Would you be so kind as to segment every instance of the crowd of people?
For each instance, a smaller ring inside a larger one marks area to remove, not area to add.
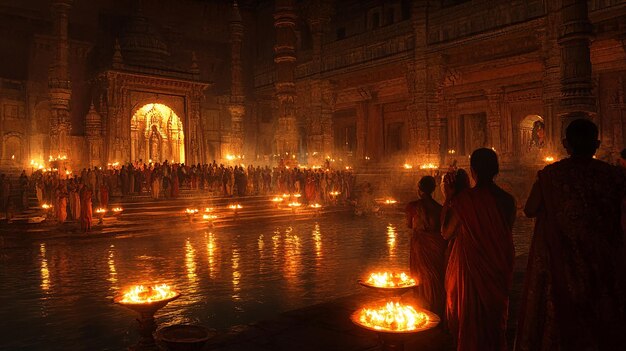
[[[351,170],[336,170],[316,168],[290,167],[283,165],[274,168],[237,165],[231,166],[216,163],[191,165],[166,162],[149,164],[139,161],[105,169],[98,167],[82,169],[79,173],[37,170],[33,172],[30,178],[23,171],[19,179],[20,198],[19,205],[22,209],[27,209],[29,194],[34,189],[40,206],[46,204],[55,209],[49,213],[61,223],[68,219],[80,221],[84,230],[91,228],[92,208],[97,207],[108,208],[110,196],[125,197],[147,195],[155,199],[174,199],[178,197],[182,188],[212,196],[241,197],[250,195],[291,194],[301,194],[301,200],[304,204],[313,203],[323,204],[333,201],[350,199],[354,186],[355,178]],[[11,201],[11,181],[3,175],[0,178],[0,198],[8,219],[16,201]]]
[[[569,124],[563,144],[570,157],[547,166],[540,171],[524,209],[526,216],[537,219],[528,261],[514,347],[515,351],[583,350],[603,351],[626,349],[626,254],[625,250],[626,214],[626,150],[622,152],[621,169],[593,157],[599,146],[597,126],[587,119],[578,119]],[[444,317],[445,326],[455,338],[457,351],[508,350],[506,334],[515,255],[512,230],[516,215],[515,199],[493,182],[499,171],[498,157],[493,150],[484,148],[473,151],[470,161],[470,173],[475,185],[471,188],[468,173],[461,169],[452,169],[442,178],[443,206],[431,198],[436,186],[434,177],[423,177],[419,183],[419,200],[409,203],[406,209],[407,223],[411,231],[410,268],[412,275],[419,278],[420,284],[415,292],[422,305]]]

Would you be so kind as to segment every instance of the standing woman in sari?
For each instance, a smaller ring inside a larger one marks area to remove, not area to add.
[[[445,264],[444,256],[447,243],[440,234],[440,219],[442,206],[433,199],[432,195],[436,187],[435,179],[430,176],[423,176],[418,184],[419,199],[408,204],[406,210],[407,226],[411,229],[410,248],[410,266],[411,276],[419,283],[415,291],[419,304],[439,315],[443,315],[446,296],[444,286]]]
[[[92,223],[93,219],[92,204],[92,192],[88,185],[83,185],[80,193],[81,201],[81,228],[85,233],[91,230]]]

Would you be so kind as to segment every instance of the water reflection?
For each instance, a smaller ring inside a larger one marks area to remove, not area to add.
[[[41,260],[40,264],[41,286],[42,290],[48,291],[50,287],[50,273],[46,256],[46,248],[45,243],[40,243],[40,260]]]
[[[389,251],[389,258],[395,258],[396,238],[397,235],[395,226],[391,224],[388,224],[387,229],[387,243]]]
[[[240,299],[239,293],[241,289],[239,285],[240,285],[241,272],[239,270],[240,255],[239,250],[240,249],[233,245],[231,261],[232,267],[232,279],[233,291],[232,298],[236,301]]]
[[[109,272],[109,276],[108,280],[111,284],[110,290],[114,292],[118,290],[117,282],[118,283],[117,277],[117,273],[115,263],[115,252],[114,250],[115,246],[111,245],[108,252],[108,257],[107,261]]]
[[[312,233],[314,244],[316,266],[320,266],[321,264],[321,259],[323,255],[322,248],[322,241],[320,228],[319,223],[316,223],[315,225]]]
[[[196,265],[195,258],[195,251],[188,237],[185,246],[185,263],[187,274],[188,280],[193,284],[197,283]]]
[[[216,257],[216,247],[215,238],[213,233],[209,233],[207,237],[207,253],[208,261],[209,275],[210,279],[215,279],[217,270]]]

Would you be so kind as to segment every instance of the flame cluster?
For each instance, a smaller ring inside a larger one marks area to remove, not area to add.
[[[94,211],[99,214],[102,214],[108,211],[104,208],[98,208]]]
[[[118,302],[124,303],[141,304],[154,302],[169,299],[175,297],[178,293],[165,284],[146,287],[142,285],[133,286],[124,293],[122,299]]]
[[[315,203],[308,206],[311,208],[313,208],[318,209],[322,207],[323,206],[318,203]]]
[[[243,207],[239,204],[232,204],[227,207],[230,209],[234,209],[232,210],[240,209]]]
[[[41,209],[47,210],[51,208],[52,208],[52,206],[46,203],[44,203],[41,207],[43,208]]]
[[[421,311],[417,311],[414,307],[396,302],[388,302],[386,305],[369,308],[365,307],[358,312],[358,320],[364,326],[378,330],[397,332],[410,331],[415,330],[426,325],[429,321],[429,316],[425,313]]]
[[[116,207],[112,209],[113,212],[118,213],[122,212],[124,210],[120,207]]]
[[[375,273],[371,273],[366,281],[367,284],[375,287],[388,288],[393,288],[414,286],[416,285],[416,281],[405,273],[404,272],[400,273],[384,272],[380,273],[376,271]]]
[[[185,214],[186,213],[190,215],[198,214],[199,210],[195,208],[188,208],[185,210]]]
[[[333,191],[329,193],[331,196],[337,196],[341,194],[339,191]]]
[[[422,164],[420,167],[420,169],[438,169],[438,166],[432,163],[428,163],[426,164]]]
[[[297,202],[291,202],[287,205],[290,207],[300,207],[301,205],[301,203]]]
[[[386,199],[385,202],[385,204],[389,205],[396,204],[397,202],[396,200],[392,199]]]
[[[555,161],[555,158],[551,156],[546,156],[548,157],[545,157],[544,161],[548,163],[551,163]]]

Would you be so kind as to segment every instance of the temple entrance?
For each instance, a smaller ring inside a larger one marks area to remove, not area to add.
[[[178,163],[185,163],[183,123],[173,110],[165,105],[156,103],[154,104],[147,104],[140,108],[133,116],[131,122],[131,159],[134,161],[141,161],[145,163],[152,162],[156,163],[166,161]]]

